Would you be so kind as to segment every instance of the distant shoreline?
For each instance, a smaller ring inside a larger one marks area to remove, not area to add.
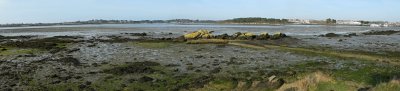
[[[325,24],[255,24],[239,23],[123,23],[126,24],[168,24],[185,25],[241,25],[258,26],[277,26],[294,25],[313,25],[330,26],[370,26],[368,25],[354,25],[338,24],[327,25]],[[0,26],[0,28],[10,28],[27,27],[38,27],[55,26],[62,26],[79,25],[103,25],[101,24],[55,24],[51,25],[31,25],[33,26],[27,25],[21,25],[5,26]],[[114,24],[112,23],[103,23],[106,24]],[[393,27],[397,27],[395,26],[390,26]],[[121,22],[120,24],[122,24]]]
[[[400,23],[392,23],[381,21],[349,21],[330,19],[331,18],[324,20],[312,20],[290,19],[282,19],[268,18],[252,17],[249,17],[245,18],[237,18],[225,20],[199,20],[183,19],[161,20],[109,20],[97,19],[85,21],[62,22],[60,23],[30,23],[4,24],[0,24],[0,27],[23,27],[44,26],[52,26],[73,25],[83,25],[104,24],[158,24],[162,23],[169,24],[193,25],[205,25],[209,24],[220,25],[249,25],[270,26],[274,26],[295,25],[316,25],[337,26],[383,26],[400,27]]]

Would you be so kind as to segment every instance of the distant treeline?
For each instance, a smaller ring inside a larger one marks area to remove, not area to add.
[[[99,19],[101,20],[96,20],[82,21],[70,22],[68,23],[81,24],[130,24],[147,23],[214,23],[217,21],[209,20],[198,20],[182,19],[165,20],[143,20],[139,21],[129,20],[105,20]]]
[[[142,20],[138,21],[130,20],[109,20],[97,19],[93,19],[95,20],[81,21],[70,22],[58,23],[29,23],[11,24],[0,24],[0,27],[17,27],[34,26],[46,26],[63,25],[76,25],[93,24],[133,24],[150,23],[183,23],[181,24],[188,23],[217,23],[217,21],[211,20],[198,20],[182,19],[164,20]]]
[[[226,20],[222,23],[250,23],[254,24],[252,23],[268,24],[286,24],[290,23],[288,19],[283,19],[267,18],[251,17],[247,18],[237,18],[229,20]]]
[[[293,20],[289,22],[289,19],[283,19],[267,18],[253,17],[250,17],[246,18],[237,18],[226,20],[219,20],[221,21],[213,20],[199,20],[183,19],[163,20],[142,20],[138,21],[134,20],[110,20],[96,19],[85,21],[66,22],[62,23],[31,23],[27,24],[22,23],[18,24],[0,24],[0,27],[16,27],[35,26],[44,26],[65,25],[75,25],[96,24],[131,24],[152,23],[168,23],[181,24],[202,23],[209,23],[230,24],[274,24],[272,25],[279,24],[277,25],[286,24],[296,24]],[[308,23],[299,23],[302,24],[324,24],[333,25],[337,24],[337,20],[329,18],[330,19],[322,20],[311,20],[310,19]],[[360,20],[361,25],[376,24],[382,24],[382,22],[361,21]]]

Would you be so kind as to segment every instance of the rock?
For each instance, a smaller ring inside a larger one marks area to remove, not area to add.
[[[282,78],[278,78],[273,80],[268,82],[267,87],[275,89],[280,88],[285,82]]]
[[[94,47],[98,44],[95,43],[93,44],[91,44],[86,47]]]
[[[130,33],[132,37],[133,36],[147,36],[147,33]]]
[[[271,39],[280,39],[286,37],[287,37],[286,34],[279,32],[275,33],[274,35],[272,35]]]
[[[252,34],[254,33],[247,32],[245,33],[240,33],[242,34],[238,36],[237,39],[247,40],[251,40],[256,38],[256,35]]]
[[[178,64],[169,64],[164,66],[168,67],[177,67],[181,65]]]
[[[145,77],[141,77],[139,80],[139,82],[149,82],[154,80],[154,79],[147,76],[143,76]]]
[[[195,58],[204,58],[204,56],[200,55],[196,55]]]
[[[349,33],[351,34],[344,35],[344,37],[348,37],[357,36],[357,34],[355,33]]]
[[[390,30],[381,31],[375,30],[373,30],[368,32],[362,33],[365,35],[390,35],[395,34],[400,32],[400,31]]]
[[[86,81],[85,84],[87,85],[91,85],[93,83],[89,81]]]
[[[55,60],[53,61],[62,62],[62,63],[67,65],[80,66],[81,65],[80,61],[78,59],[71,57],[67,57],[63,58]]]
[[[146,61],[144,62],[138,62],[130,63],[124,66],[121,66],[115,67],[111,69],[107,69],[102,72],[109,73],[119,75],[129,74],[138,73],[152,73],[158,71],[152,68],[154,66],[160,66],[160,64],[155,62]]]
[[[266,40],[270,38],[269,34],[266,32],[261,33],[259,36],[257,36],[258,41],[259,40]]]
[[[57,80],[50,83],[51,84],[58,84],[62,82],[59,80]]]
[[[215,73],[219,73],[220,72],[222,68],[220,67],[218,67],[210,71],[210,73],[215,74]]]
[[[322,36],[324,37],[339,37],[339,35],[334,33],[328,33],[324,35]]]
[[[211,34],[205,34],[200,37],[204,39],[208,39],[212,38],[212,35]]]
[[[229,34],[223,33],[225,34],[214,36],[218,39],[228,39],[232,36],[227,35]]]
[[[81,89],[83,89],[87,87],[85,84],[80,84],[78,87]]]
[[[174,69],[173,72],[179,72],[179,69]]]
[[[356,91],[370,91],[371,88],[370,87],[366,87],[364,88],[360,88]]]
[[[238,58],[234,57],[232,57],[228,60],[233,61],[237,59]]]
[[[67,53],[68,54],[81,50],[78,48],[73,48],[75,49],[68,50]]]
[[[81,76],[80,76],[73,77],[76,79],[80,79],[84,77]]]
[[[99,65],[96,63],[92,63],[93,68],[94,67],[98,67]]]
[[[0,48],[0,51],[6,51],[8,49],[4,48]]]
[[[257,88],[264,88],[266,87],[272,89],[277,89],[281,87],[285,82],[282,78],[278,78],[274,75],[270,77],[269,76],[268,81],[254,81],[252,87]]]
[[[198,31],[186,34],[183,36],[185,39],[197,39],[202,38],[206,39],[211,38],[214,36],[210,33],[213,33],[207,30],[198,30]]]
[[[194,70],[195,67],[193,66],[187,66],[187,68],[185,69],[190,70]]]
[[[276,77],[274,74],[273,76],[269,77],[268,80],[269,81],[273,81]]]

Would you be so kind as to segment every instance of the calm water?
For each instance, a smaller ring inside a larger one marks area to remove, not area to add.
[[[188,25],[166,24],[104,24],[100,25],[82,25],[60,26],[50,26],[32,27],[28,27],[0,28],[0,35],[7,36],[30,35],[54,36],[65,35],[81,35],[85,36],[114,34],[125,33],[129,32],[130,33],[136,32],[141,33],[141,32],[170,33],[184,34],[185,33],[202,29],[206,29],[214,31],[215,34],[220,34],[225,33],[232,34],[236,32],[251,32],[255,33],[268,32],[268,33],[281,32],[285,33],[289,35],[317,35],[329,33],[357,33],[364,32],[370,30],[400,30],[400,27],[380,27],[356,26],[336,26],[314,25],[295,25],[275,26],[241,25],[215,25],[211,24],[197,25]]]

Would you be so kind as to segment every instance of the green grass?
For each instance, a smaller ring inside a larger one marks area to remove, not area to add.
[[[362,84],[368,85],[372,85],[374,86],[378,84],[387,82],[391,80],[394,76],[399,75],[400,75],[400,71],[394,69],[400,69],[400,67],[396,65],[384,64],[379,64],[366,62],[357,64],[354,64],[350,62],[344,63],[342,63],[342,68],[338,69],[334,67],[338,64],[336,63],[318,62],[310,61],[308,62],[301,63],[294,65],[292,65],[289,70],[294,70],[299,72],[297,73],[311,73],[317,71],[321,71],[325,73],[329,74],[335,78],[340,80],[356,82]]]
[[[172,45],[173,45],[174,42],[130,42],[129,44],[133,45],[134,46],[139,46],[145,48],[154,49],[158,49],[170,47]]]
[[[374,91],[400,91],[400,83],[398,82],[388,82],[390,83],[386,83],[380,84],[371,90]]]
[[[349,86],[351,85],[346,84],[346,82],[342,81],[336,82],[331,81],[327,82],[322,82],[318,83],[315,87],[310,87],[310,90],[315,91],[333,91],[331,90],[338,91],[355,91],[358,89],[354,89],[356,88]]]
[[[226,44],[230,42],[228,40],[218,39],[199,39],[197,40],[189,40],[185,43],[190,44]]]
[[[3,51],[0,51],[0,55],[7,56],[12,55],[27,54],[34,54],[40,52],[40,50],[38,49],[30,49],[16,48],[8,47],[3,49],[7,49]]]
[[[195,81],[203,79],[198,79],[204,77],[204,74],[197,73],[183,74],[179,75],[179,76],[170,69],[160,65],[153,65],[151,66],[146,66],[147,68],[145,69],[149,69],[154,70],[154,71],[150,73],[130,73],[118,74],[114,74],[113,73],[111,77],[108,77],[109,79],[104,78],[95,82],[97,85],[93,86],[97,89],[104,89],[114,91],[114,90],[135,91],[139,90],[150,91],[176,90],[188,87],[190,87]],[[126,64],[122,64],[124,65],[119,65],[113,68],[108,67],[104,67],[107,68],[104,70],[119,68],[123,68],[128,67],[133,65]],[[142,82],[139,80],[143,77],[149,77],[156,80],[146,82]],[[136,79],[136,81],[134,81],[128,82],[129,79]],[[126,87],[120,87],[123,83]],[[108,86],[112,86],[113,87],[108,87]],[[138,65],[139,66],[143,64]]]
[[[114,91],[121,90],[123,89],[121,85],[122,85],[124,81],[121,77],[117,76],[108,76],[106,77],[101,79],[94,82],[91,86],[97,91]]]
[[[365,66],[367,67],[363,67],[356,70],[347,69],[343,69],[335,71],[333,71],[333,75],[337,78],[342,78],[340,79],[346,80],[358,82],[364,84],[373,85],[373,86],[377,85],[381,83],[389,82],[394,76],[399,75],[400,75],[400,71],[394,69],[399,69],[399,67],[385,67],[369,66]]]
[[[207,83],[207,87],[198,89],[198,90],[203,91],[227,91],[235,89],[237,86],[237,82],[233,81],[229,79],[219,78],[221,79],[216,79],[212,81],[208,84]],[[247,85],[249,84],[245,84]],[[247,87],[249,86],[245,86]]]
[[[64,48],[68,48],[66,47],[70,44],[68,43],[55,43],[57,44],[56,47],[59,48],[63,49]]]
[[[79,83],[62,83],[54,85],[49,85],[47,88],[48,90],[53,91],[79,91],[83,90],[79,88]]]

